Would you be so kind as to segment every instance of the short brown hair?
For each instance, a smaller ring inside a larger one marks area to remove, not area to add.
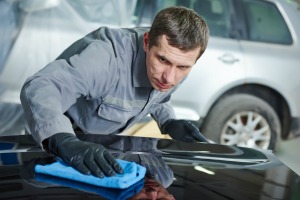
[[[199,57],[203,54],[206,48],[208,42],[209,32],[208,27],[206,23],[201,16],[200,16],[193,10],[185,7],[179,6],[174,6],[163,9],[159,12],[155,17],[149,32],[149,49],[153,46],[158,46],[157,42],[159,37],[166,34],[168,41],[169,45],[176,47],[184,51],[193,50],[200,47]]]

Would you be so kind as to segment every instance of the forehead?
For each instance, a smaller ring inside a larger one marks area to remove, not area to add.
[[[173,62],[184,65],[190,65],[190,66],[194,65],[197,60],[198,57],[200,52],[200,47],[192,50],[186,50],[184,51],[176,47],[169,45],[168,40],[166,35],[163,35],[158,38],[157,46],[153,46],[156,53],[160,56],[161,56],[165,57],[168,61]]]

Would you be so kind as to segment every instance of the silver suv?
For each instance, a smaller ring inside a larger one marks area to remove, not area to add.
[[[150,13],[170,5],[182,5],[192,8],[205,18],[209,26],[211,35],[207,50],[194,67],[187,79],[172,97],[172,104],[176,111],[178,118],[197,120],[202,133],[212,140],[223,144],[245,146],[255,148],[274,149],[281,138],[286,139],[290,134],[295,135],[299,134],[300,104],[300,80],[299,76],[300,70],[300,16],[299,7],[296,2],[280,0],[204,0],[192,1],[152,1],[152,5],[146,13]]]
[[[166,7],[174,5],[180,5],[192,8],[205,18],[209,26],[211,35],[207,50],[193,69],[189,76],[172,98],[172,103],[178,117],[197,121],[200,129],[207,137],[216,142],[231,145],[238,145],[256,148],[267,148],[274,149],[281,138],[285,139],[290,135],[295,135],[299,134],[300,100],[300,81],[298,77],[300,56],[300,14],[298,4],[290,0],[154,0],[150,1],[136,0],[75,0],[16,0],[12,1],[0,1],[0,11],[1,15],[0,28],[1,37],[0,72],[0,134],[17,133],[22,132],[22,114],[19,99],[19,91],[25,79],[54,59],[69,45],[89,32],[103,25],[117,27],[150,26],[153,18],[158,11]]]

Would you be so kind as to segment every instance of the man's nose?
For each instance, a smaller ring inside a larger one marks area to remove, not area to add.
[[[163,76],[163,80],[165,84],[174,84],[176,72],[176,68],[171,66],[169,67],[164,71]]]

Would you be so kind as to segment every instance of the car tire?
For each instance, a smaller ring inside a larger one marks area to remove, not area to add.
[[[206,137],[215,142],[227,145],[233,145],[264,149],[275,149],[280,138],[279,136],[281,128],[279,119],[273,108],[265,101],[255,96],[246,94],[236,94],[227,96],[219,100],[205,120],[201,130]]]

